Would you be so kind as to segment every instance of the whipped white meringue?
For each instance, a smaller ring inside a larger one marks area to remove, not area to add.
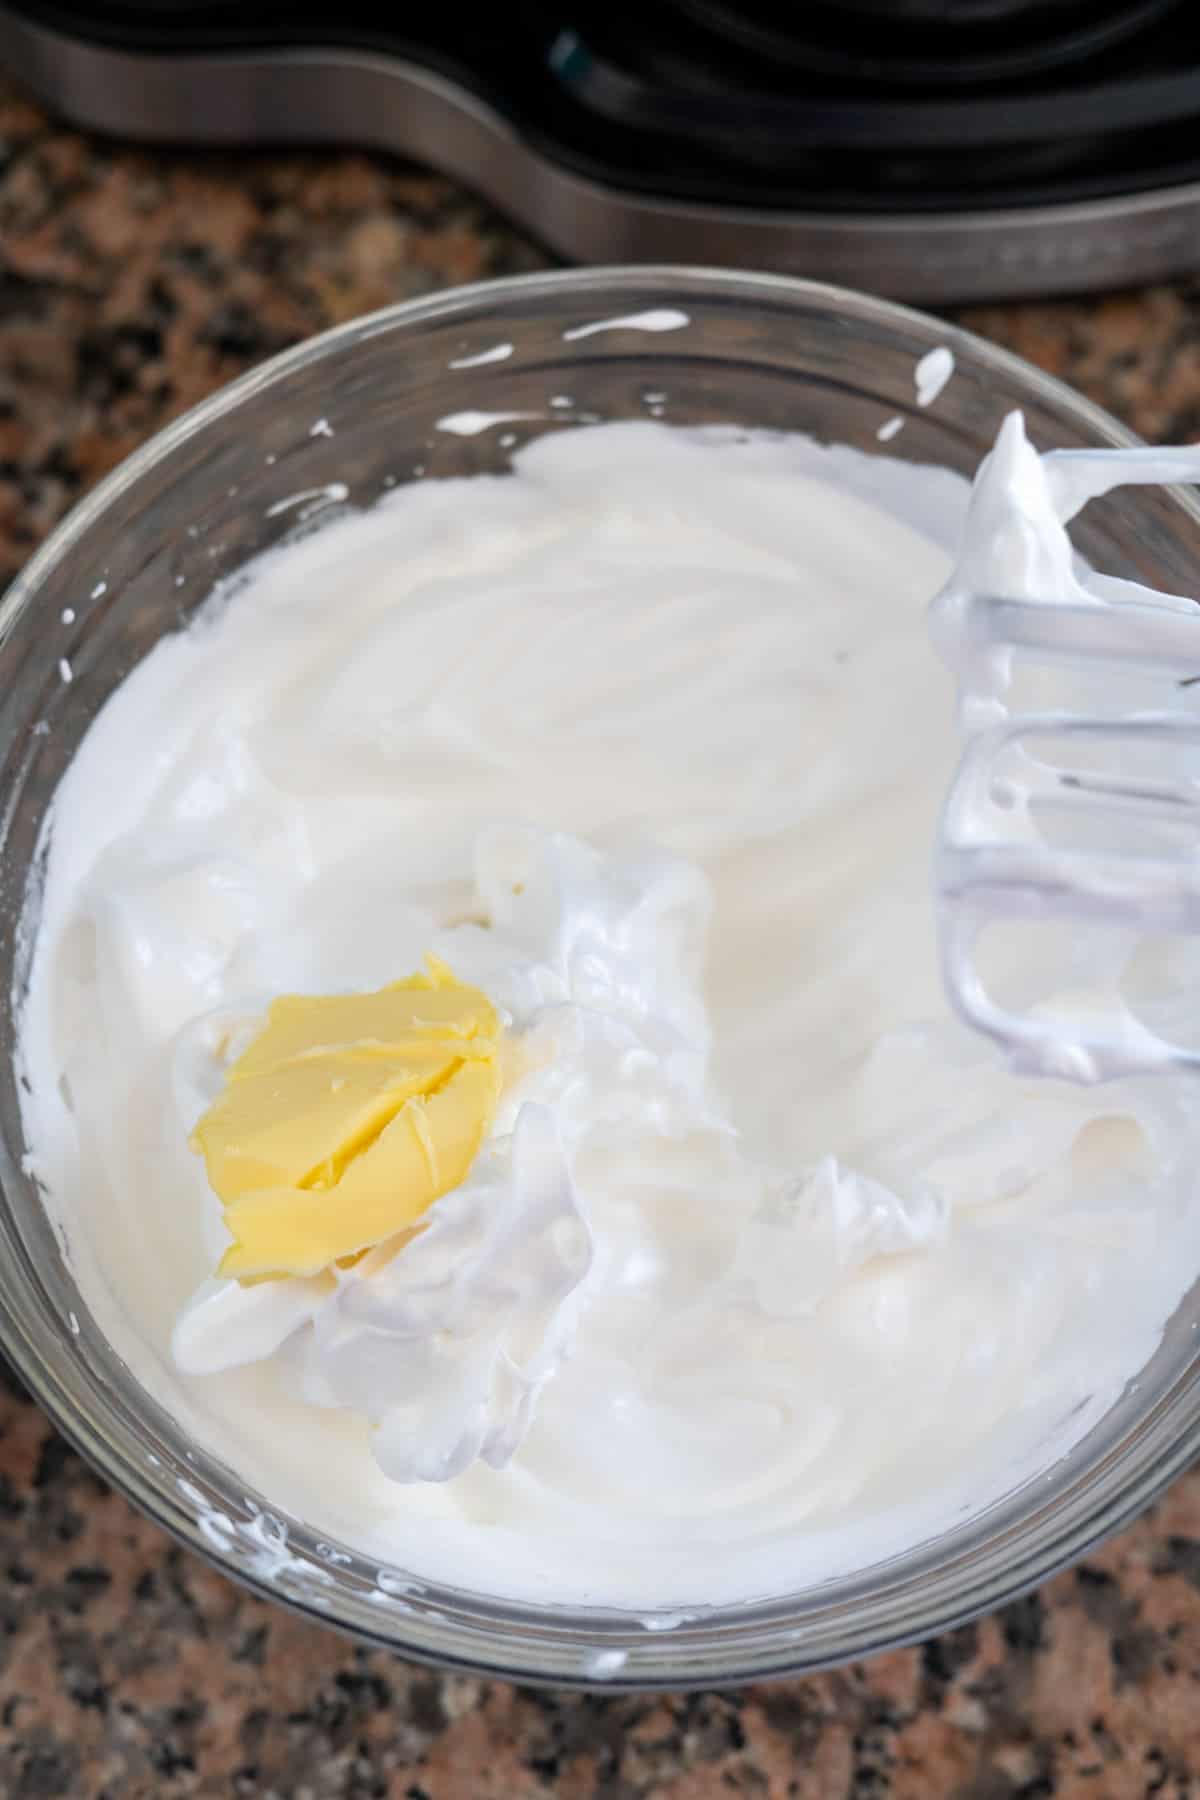
[[[30,1153],[87,1304],[140,1383],[273,1510],[396,1572],[529,1600],[667,1609],[781,1594],[904,1551],[1043,1473],[1104,1414],[1149,1356],[1200,1261],[1196,1103],[1173,1078],[1082,1087],[1013,1077],[992,1047],[950,1017],[941,986],[928,872],[941,800],[959,752],[953,680],[928,645],[926,606],[948,578],[968,489],[948,474],[781,437],[621,424],[541,438],[503,479],[421,483],[270,554],[134,671],[95,723],[56,797],[22,1037]],[[415,969],[431,950],[505,1011],[513,1059],[491,1141],[411,1244],[333,1275],[242,1290],[205,1286],[224,1244],[220,1213],[185,1139],[221,1079],[220,1045],[251,1030],[274,994],[373,988]],[[1052,963],[1009,958],[1002,972],[1036,992]]]

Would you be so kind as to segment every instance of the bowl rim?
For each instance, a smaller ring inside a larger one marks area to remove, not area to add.
[[[455,1632],[411,1612],[342,1618],[316,1595],[297,1596],[212,1544],[192,1509],[154,1480],[53,1371],[8,1304],[0,1297],[0,1347],[51,1422],[114,1488],[183,1545],[250,1590],[322,1623],[410,1658],[525,1682],[621,1691],[729,1686],[752,1680],[798,1674],[920,1641],[1019,1597],[1134,1519],[1187,1465],[1200,1447],[1200,1407],[1187,1408],[1179,1377],[1151,1410],[1136,1450],[1115,1493],[1093,1494],[1113,1454],[1087,1471],[1055,1512],[1052,1530],[1036,1530],[1039,1508],[1016,1507],[1014,1494],[971,1520],[1014,1510],[1010,1553],[996,1558],[994,1542],[964,1559],[985,1566],[966,1572],[960,1558],[936,1553],[957,1539],[958,1528],[934,1541],[914,1595],[911,1569],[889,1584],[886,1563],[866,1572],[833,1643],[821,1641],[787,1595],[778,1601],[712,1609],[711,1622],[725,1621],[719,1643],[701,1614],[694,1630],[647,1632],[636,1615],[591,1614],[570,1640],[560,1632],[518,1656],[503,1623],[545,1625],[549,1609],[482,1596],[469,1629]],[[843,317],[908,331],[1008,378],[1103,444],[1126,448],[1142,443],[1135,433],[1065,383],[974,333],[926,313],[850,289],[789,276],[665,263],[548,271],[475,282],[383,307],[306,338],[219,388],[145,441],[71,508],[0,598],[0,644],[57,563],[116,499],[190,437],[237,411],[244,401],[348,345],[421,323],[486,322],[489,308],[508,299],[565,296],[619,308],[625,298],[761,301],[831,309]],[[1166,490],[1198,528],[1200,503],[1188,489]],[[11,1240],[14,1226],[5,1205],[0,1234]]]
[[[267,358],[215,390],[154,433],[72,505],[23,566],[0,599],[0,638],[32,589],[62,553],[114,499],[179,444],[256,393],[342,346],[406,325],[473,314],[481,302],[539,292],[587,295],[598,289],[634,291],[657,287],[679,298],[690,289],[707,299],[728,295],[829,302],[835,309],[880,323],[905,324],[919,331],[937,330],[937,341],[959,349],[1020,381],[1047,402],[1067,411],[1115,447],[1138,447],[1145,441],[1104,409],[1027,360],[958,325],[938,320],[933,314],[857,290],[800,277],[698,265],[616,264],[528,273],[473,282],[384,306],[313,334]],[[1185,488],[1171,490],[1200,523],[1200,505]]]

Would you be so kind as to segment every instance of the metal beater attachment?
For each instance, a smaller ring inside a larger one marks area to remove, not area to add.
[[[1200,934],[1200,606],[1185,611],[1174,601],[1059,604],[982,596],[959,606],[960,656],[978,669],[999,663],[1007,678],[1016,658],[1035,670],[1056,666],[1073,677],[1106,671],[1114,684],[1165,675],[1173,704],[1165,710],[1092,714],[1063,710],[1002,715],[969,739],[946,803],[935,862],[942,967],[948,992],[960,1015],[1003,1047],[1015,1071],[1090,1081],[1169,1067],[1200,1067],[1200,1050],[1169,1042],[1136,1018],[1119,1000],[1101,1017],[1009,1010],[989,994],[975,956],[982,930],[999,921],[1073,921],[1145,932]]]

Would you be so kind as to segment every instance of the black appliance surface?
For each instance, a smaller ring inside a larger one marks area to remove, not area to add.
[[[1053,293],[1151,279],[1200,266],[1200,4],[1195,0],[647,0],[636,10],[595,0],[516,0],[505,10],[462,0],[424,6],[266,0],[113,0],[101,7],[56,0],[0,5],[0,64],[76,123],[124,136],[195,144],[354,143],[417,157],[477,188],[563,255],[586,261],[685,261],[770,267],[922,301]]]

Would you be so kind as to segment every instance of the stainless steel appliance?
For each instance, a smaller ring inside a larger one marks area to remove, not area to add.
[[[563,256],[586,261],[666,260],[773,267],[925,302],[1052,293],[1141,281],[1200,266],[1200,4],[1195,0],[646,0],[636,9],[595,0],[518,0],[502,9],[462,0],[387,9],[359,0],[249,4],[244,0],[117,0],[98,7],[64,0],[0,4],[0,64],[71,121],[120,136],[198,144],[350,143],[412,155],[472,185]]]

